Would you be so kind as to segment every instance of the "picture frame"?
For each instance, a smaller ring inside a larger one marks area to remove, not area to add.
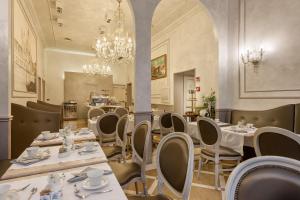
[[[164,54],[164,55],[157,57],[151,60],[151,80],[155,80],[168,77],[167,76],[167,67],[168,69],[167,62],[167,54]]]

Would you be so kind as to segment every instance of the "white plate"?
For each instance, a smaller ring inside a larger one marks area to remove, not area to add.
[[[89,153],[97,151],[98,147],[97,149],[97,146],[93,146],[93,148],[89,150],[87,150],[84,146],[79,152],[85,153]]]
[[[42,135],[40,135],[36,138],[38,139],[36,140],[45,141],[56,139],[59,137],[59,133],[52,133],[51,132],[52,136],[48,138],[46,138]]]
[[[101,182],[99,185],[95,186],[91,186],[89,182],[89,179],[86,180],[82,182],[82,185],[81,185],[83,189],[88,190],[95,190],[103,188],[107,186],[108,184],[108,180],[104,178],[103,179],[102,177]]]

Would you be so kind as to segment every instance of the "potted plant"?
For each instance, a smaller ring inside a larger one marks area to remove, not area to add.
[[[211,93],[207,96],[204,95],[202,98],[203,106],[200,108],[204,109],[202,108],[206,109],[207,113],[205,116],[208,117],[213,118],[214,120],[215,116],[216,99],[216,95],[215,91],[211,90]]]

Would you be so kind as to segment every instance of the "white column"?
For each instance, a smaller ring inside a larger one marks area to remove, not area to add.
[[[151,114],[151,28],[152,18],[154,11],[160,0],[130,0],[132,9],[134,15],[135,27],[136,47],[135,70],[135,96],[134,101],[135,123],[137,123],[143,120],[150,120]]]
[[[0,160],[10,158],[10,134],[11,130],[10,125],[11,120],[10,103],[10,85],[11,81],[10,64],[11,64],[10,59],[10,47],[11,41],[10,26],[11,22],[10,15],[11,0],[1,0],[0,3]]]

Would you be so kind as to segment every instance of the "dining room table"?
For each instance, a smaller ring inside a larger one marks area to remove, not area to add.
[[[242,147],[246,146],[253,147],[253,138],[257,128],[253,127],[249,128],[246,126],[241,127],[227,123],[218,121],[217,124],[220,127],[222,135],[221,142],[221,146],[230,148],[244,156],[244,148]],[[200,140],[200,136],[197,125],[197,122],[189,122],[188,125],[188,134],[193,137]]]
[[[37,136],[31,144],[31,146],[38,146],[42,147],[49,146],[59,145],[63,144],[63,135],[62,137],[59,133],[53,132],[55,133],[50,133],[53,134],[53,137],[49,139],[44,139],[41,133],[38,137]],[[77,143],[89,141],[94,141],[96,140],[96,136],[93,131],[89,130],[89,131],[85,133],[78,131],[74,131],[73,136],[74,134],[74,142]]]
[[[28,161],[26,161],[29,153],[25,150],[16,160],[12,160],[12,164],[0,179],[8,179],[37,174],[62,170],[84,166],[107,162],[107,159],[99,143],[94,142],[95,150],[93,151],[85,151],[85,146],[79,146],[85,144],[75,144],[73,148],[67,152],[63,153],[59,153],[61,146],[38,147],[40,154],[44,156],[31,161],[29,157]]]
[[[80,196],[88,196],[87,199],[94,200],[104,199],[107,200],[128,200],[125,194],[117,180],[108,163],[100,163],[96,164],[82,167],[61,170],[54,172],[49,172],[41,174],[0,181],[0,187],[7,185],[9,186],[11,191],[13,191],[17,194],[18,200],[28,199],[35,200],[40,200],[42,195],[49,183],[49,177],[57,174],[60,178],[59,187],[60,194],[62,195],[62,199],[81,199]],[[84,171],[93,169],[102,170],[107,173],[100,178],[107,182],[103,187],[98,189],[90,188],[86,188],[84,184],[85,184],[88,178],[74,182],[70,182],[68,181],[80,174]],[[34,191],[33,195],[30,197],[32,191]]]

